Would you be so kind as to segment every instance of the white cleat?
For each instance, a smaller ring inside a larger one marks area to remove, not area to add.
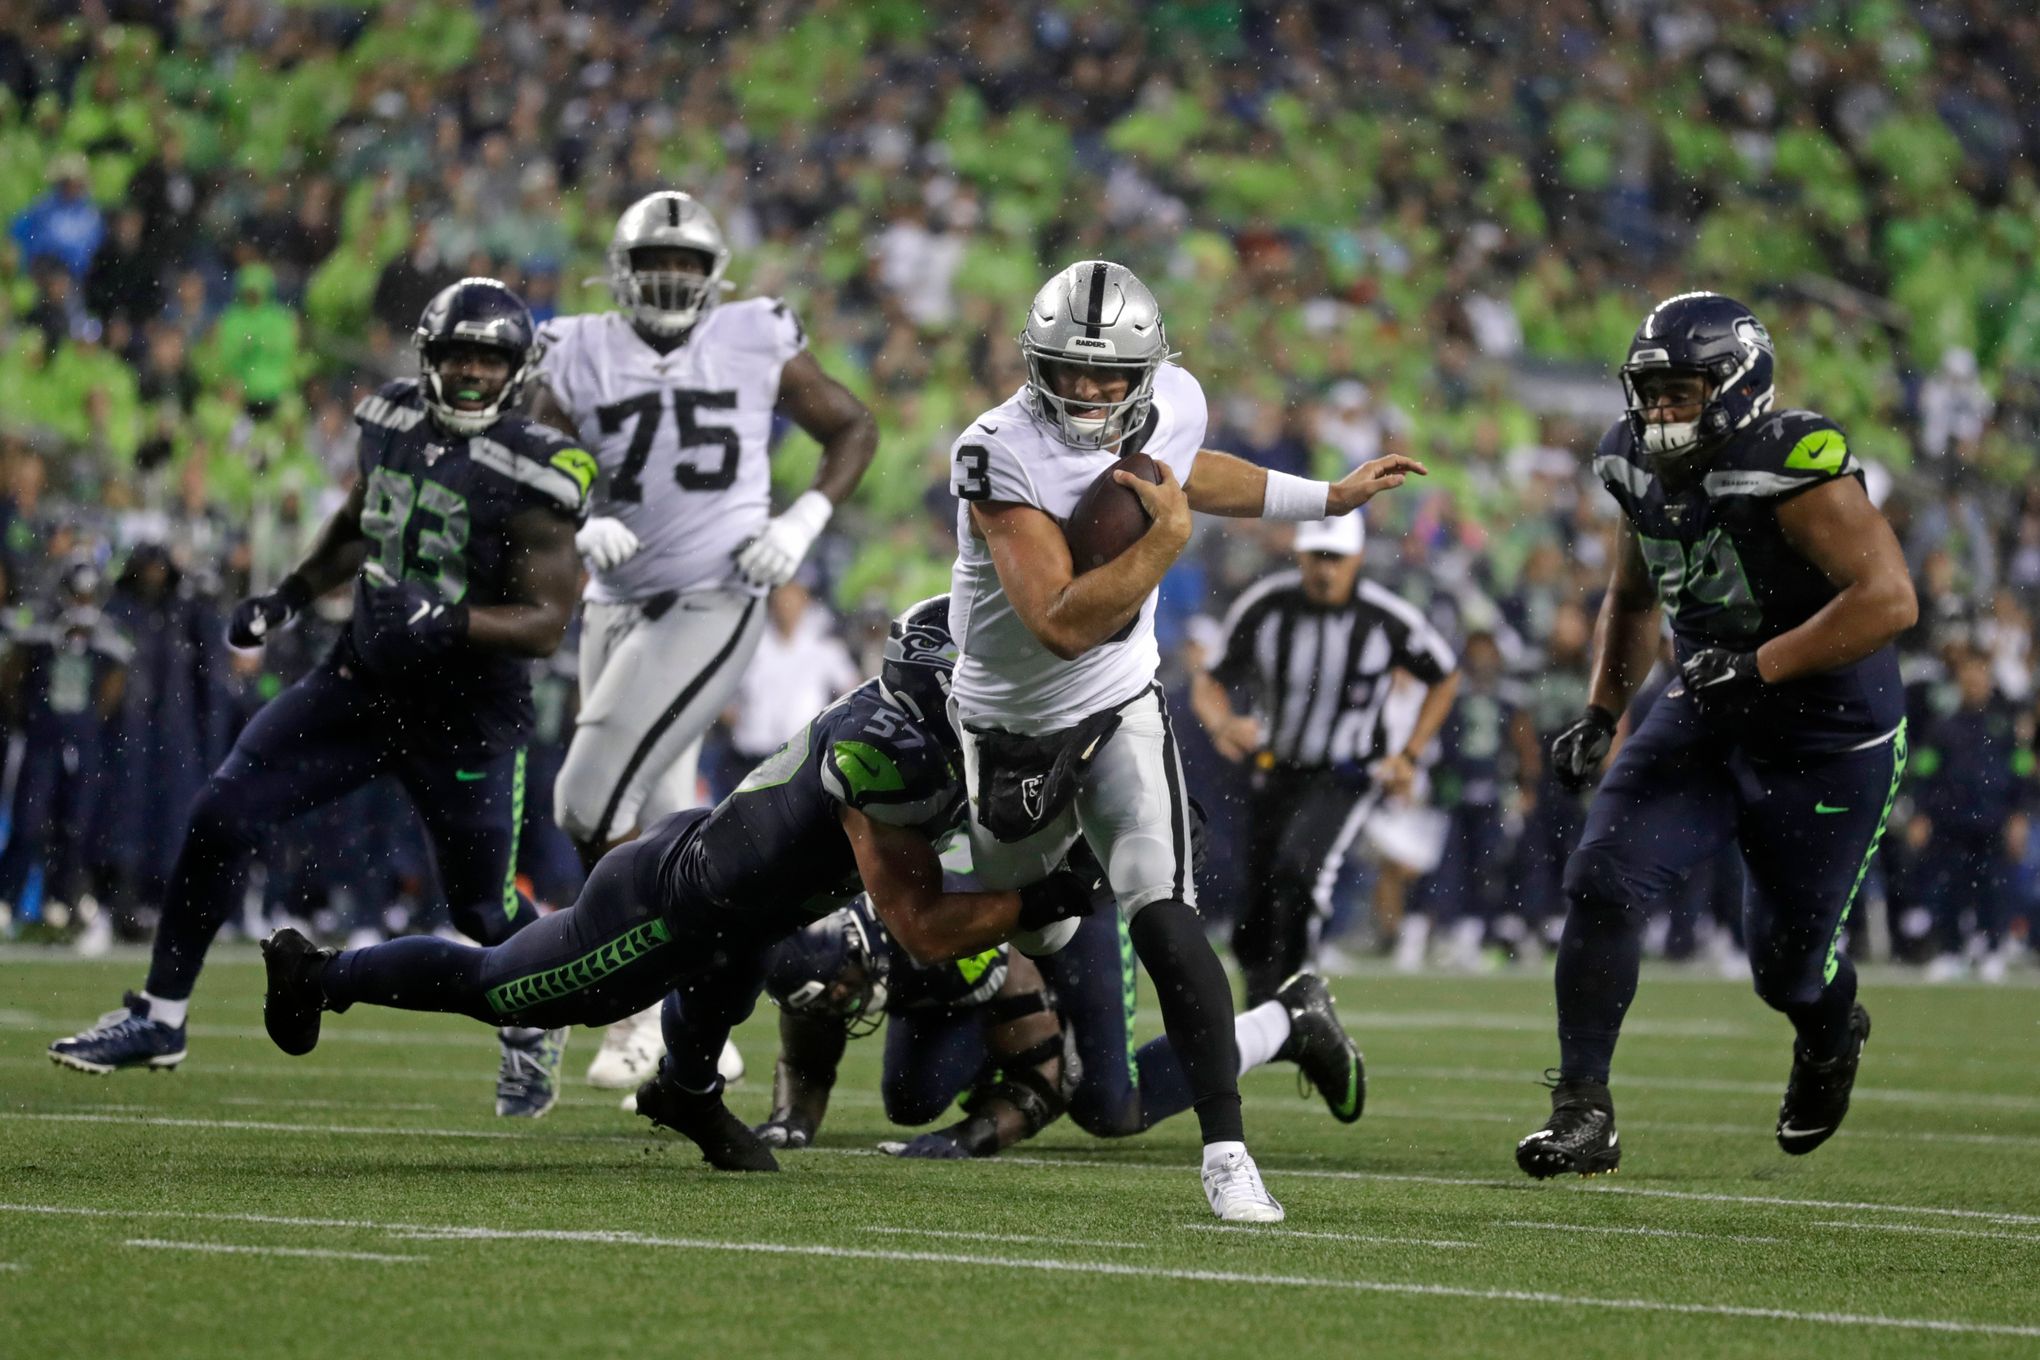
[[[719,1075],[726,1084],[734,1084],[742,1080],[746,1070],[744,1059],[732,1039],[726,1039],[716,1065]]]
[[[660,1019],[661,1003],[609,1026],[599,1049],[586,1071],[586,1081],[592,1086],[603,1089],[634,1091],[654,1075],[665,1049]]]
[[[1217,1217],[1226,1222],[1249,1223],[1280,1223],[1286,1218],[1283,1208],[1266,1190],[1253,1159],[1242,1146],[1235,1144],[1225,1151],[1208,1155],[1201,1176],[1208,1201]]]

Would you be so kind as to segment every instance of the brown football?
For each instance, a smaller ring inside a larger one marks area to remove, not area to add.
[[[1112,473],[1123,469],[1156,485],[1163,479],[1154,458],[1138,451],[1118,459],[1092,482],[1062,525],[1072,558],[1074,573],[1080,575],[1117,558],[1144,535],[1151,521],[1136,492],[1114,480]]]

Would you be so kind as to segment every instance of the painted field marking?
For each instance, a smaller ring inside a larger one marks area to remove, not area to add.
[[[1899,1104],[1958,1104],[2020,1112],[2040,1112],[2040,1097],[1960,1090],[1870,1086],[1854,1091],[1853,1100]],[[1779,1088],[1775,1083],[1715,1078],[1632,1075],[1625,1073],[1620,1082],[1625,1088],[1656,1089],[1706,1093],[1762,1095],[1775,1098]],[[1436,1081],[1472,1081],[1534,1086],[1529,1074],[1521,1070],[1466,1067],[1385,1067],[1382,1072],[1397,1079]]]
[[[874,1234],[916,1236],[1001,1243],[1060,1246],[1076,1246],[1128,1250],[1144,1250],[1153,1248],[1157,1243],[1098,1240],[954,1230],[945,1230],[890,1226],[866,1225],[861,1231]]]
[[[1962,1133],[1925,1130],[1890,1130],[1862,1129],[1851,1127],[1848,1135],[1854,1140],[2040,1148],[2040,1135]],[[1368,1118],[1414,1122],[1468,1122],[1511,1125],[1523,1123],[1523,1116],[1464,1107],[1412,1107],[1391,1102],[1379,1109],[1369,1106]],[[1719,1123],[1666,1120],[1623,1120],[1624,1129],[1681,1133],[1698,1133],[1771,1139],[1771,1129],[1761,1122]],[[1315,1117],[1319,1111],[1301,1109],[1296,1112]],[[1281,1106],[1272,1112],[1285,1112]]]
[[[123,1245],[136,1248],[222,1254],[238,1254],[274,1257],[326,1259],[385,1263],[414,1263],[428,1260],[423,1256],[302,1248],[295,1248],[207,1242],[174,1241],[145,1238],[125,1240]]]
[[[1375,1244],[1417,1246],[1444,1249],[1475,1249],[1479,1244],[1471,1241],[1316,1231],[1235,1224],[1181,1224],[1182,1229],[1195,1231],[1246,1234],[1254,1236],[1324,1240]]]
[[[1714,1233],[1633,1226],[1601,1226],[1526,1220],[1508,1220],[1498,1222],[1494,1226],[1505,1228],[1641,1236],[1665,1238],[1726,1241],[1742,1243],[1777,1244],[1784,1240],[1770,1236]]]
[[[1875,1223],[1859,1221],[1838,1221],[1825,1220],[1816,1222],[1813,1226],[1899,1233],[1980,1238],[2040,1244],[2040,1235],[1972,1229],[1961,1229],[1919,1225]]]
[[[0,1111],[0,1119],[46,1122],[92,1123],[189,1128],[241,1132],[289,1133],[315,1135],[428,1137],[498,1141],[536,1141],[591,1142],[615,1144],[646,1141],[650,1130],[639,1132],[622,1130],[612,1134],[536,1134],[521,1130],[438,1129],[400,1126],[366,1126],[299,1124],[271,1121],[243,1120],[215,1120],[160,1116],[127,1117],[110,1114],[77,1114]]]

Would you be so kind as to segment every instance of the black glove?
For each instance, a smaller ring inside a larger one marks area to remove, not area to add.
[[[1679,668],[1689,694],[1704,705],[1711,700],[1726,699],[1761,683],[1755,652],[1737,652],[1722,648],[1705,648],[1689,656]]]
[[[811,1143],[816,1130],[812,1124],[797,1116],[790,1114],[770,1120],[755,1127],[753,1131],[768,1146],[776,1149],[799,1150],[807,1148]]]
[[[1060,868],[1038,882],[1020,889],[1021,904],[1017,924],[1019,931],[1038,931],[1058,921],[1087,916],[1092,912],[1096,899],[1096,886],[1087,876]]]
[[[391,668],[409,660],[437,655],[450,649],[468,634],[468,608],[462,604],[447,604],[424,582],[408,579],[391,585],[371,588],[366,593],[370,640],[370,662],[380,668]]]
[[[245,649],[261,646],[274,633],[287,625],[312,602],[313,596],[309,586],[296,573],[283,578],[274,591],[245,599],[238,603],[231,614],[226,637],[233,647]]]
[[[1581,718],[1561,732],[1551,743],[1552,774],[1563,788],[1573,791],[1583,790],[1593,783],[1610,749],[1616,725],[1616,718],[1606,710],[1597,706],[1589,706]]]
[[[923,1133],[905,1143],[881,1143],[882,1148],[894,1157],[934,1160],[967,1160],[976,1155],[958,1135],[964,1124]]]

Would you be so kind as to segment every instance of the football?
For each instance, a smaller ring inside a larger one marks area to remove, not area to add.
[[[1147,530],[1151,520],[1135,491],[1114,480],[1113,473],[1124,469],[1156,485],[1162,480],[1158,465],[1148,454],[1136,452],[1122,457],[1098,475],[1078,501],[1063,525],[1076,574],[1080,575],[1114,559],[1131,547]]]

